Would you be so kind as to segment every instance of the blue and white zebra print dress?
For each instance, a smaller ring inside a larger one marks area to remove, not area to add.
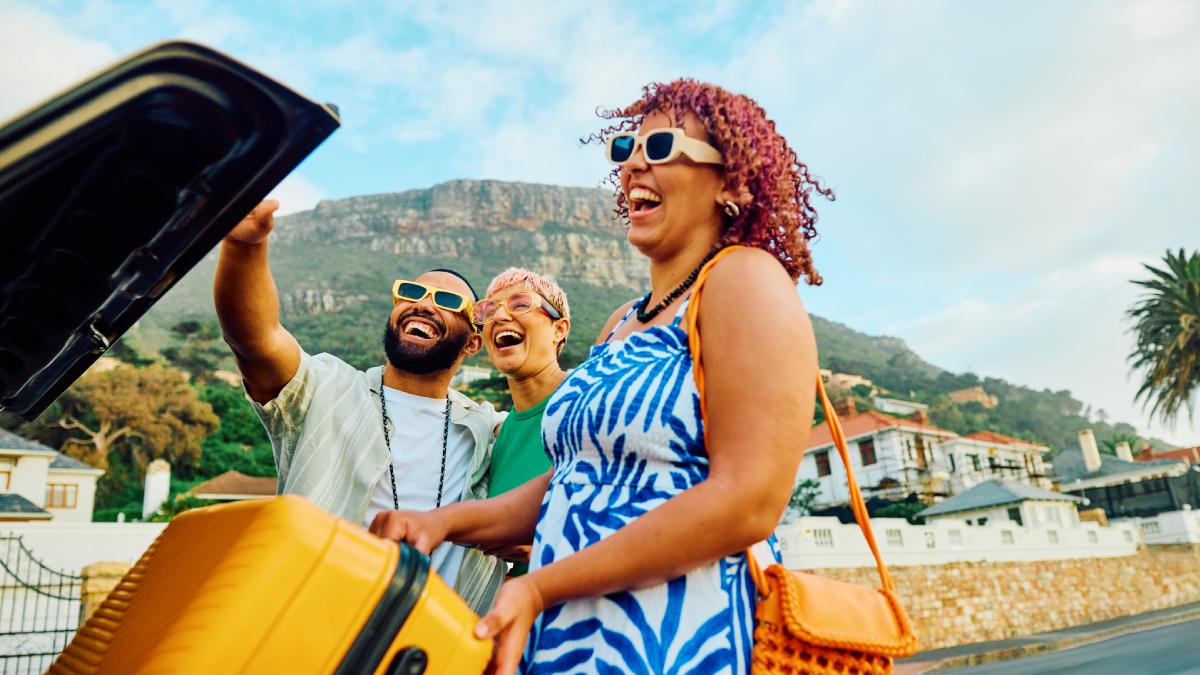
[[[550,399],[542,423],[543,442],[555,467],[541,508],[531,558],[531,570],[562,559],[602,539],[707,477],[708,462],[687,334],[680,325],[687,304],[686,300],[670,326],[657,326],[593,348],[588,359],[571,373]],[[738,675],[749,673],[756,592],[743,553],[704,566],[658,587],[569,602],[547,609],[534,621],[520,670],[527,675],[559,673],[634,674],[720,673]]]

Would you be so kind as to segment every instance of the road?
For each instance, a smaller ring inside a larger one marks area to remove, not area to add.
[[[1200,674],[1200,620],[1193,620],[1160,628],[1129,634],[1093,644],[1046,654],[964,668],[941,671],[936,675],[1037,675],[1045,673],[1060,675],[1165,675]]]

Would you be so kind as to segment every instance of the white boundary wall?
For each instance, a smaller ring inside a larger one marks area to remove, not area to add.
[[[1132,525],[1140,528],[1144,541],[1148,544],[1171,544],[1200,543],[1200,511],[1192,510],[1183,510],[1161,513],[1153,517],[1120,519],[1109,522],[1115,524],[1127,522]]]
[[[1120,522],[1106,528],[1089,520],[1070,527],[1045,526],[1030,528],[1008,522],[969,527],[963,520],[941,519],[931,525],[913,526],[904,519],[876,518],[870,522],[885,564],[897,566],[938,565],[960,562],[1005,562],[1129,556],[1135,554],[1142,539],[1135,523]],[[810,517],[776,528],[775,533],[781,549],[785,566],[791,569],[843,568],[875,566],[874,559],[857,524],[843,524],[835,517]]]
[[[49,568],[77,576],[82,568],[95,562],[136,562],[163,530],[168,523],[46,523],[0,523],[0,533],[22,536],[25,545],[37,559]]]

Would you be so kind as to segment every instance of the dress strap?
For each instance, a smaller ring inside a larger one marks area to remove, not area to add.
[[[691,299],[691,294],[690,292],[681,304],[675,315],[671,325],[675,327],[679,326],[684,318]]]
[[[626,323],[633,314],[643,298],[640,298],[632,304],[620,321],[619,321],[605,338],[602,344],[607,344],[618,329]]]

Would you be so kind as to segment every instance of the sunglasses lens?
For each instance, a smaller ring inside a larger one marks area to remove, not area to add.
[[[472,310],[472,321],[478,324],[482,324],[488,321],[494,316],[497,307],[495,302],[488,300],[476,304]]]
[[[417,284],[409,283],[402,283],[397,290],[397,295],[400,299],[415,302],[420,301],[424,296],[426,292],[425,288]]]
[[[515,315],[529,312],[532,308],[534,303],[533,296],[528,293],[515,293],[508,298],[506,305],[510,313]]]
[[[646,140],[646,157],[648,161],[660,161],[665,159],[670,156],[673,145],[674,135],[668,132],[652,133]]]
[[[453,311],[458,311],[464,305],[462,296],[450,292],[442,291],[436,291],[433,296],[434,301],[437,306]]]
[[[629,159],[632,153],[636,143],[636,137],[627,135],[614,138],[610,146],[610,160],[614,162],[622,163]]]

